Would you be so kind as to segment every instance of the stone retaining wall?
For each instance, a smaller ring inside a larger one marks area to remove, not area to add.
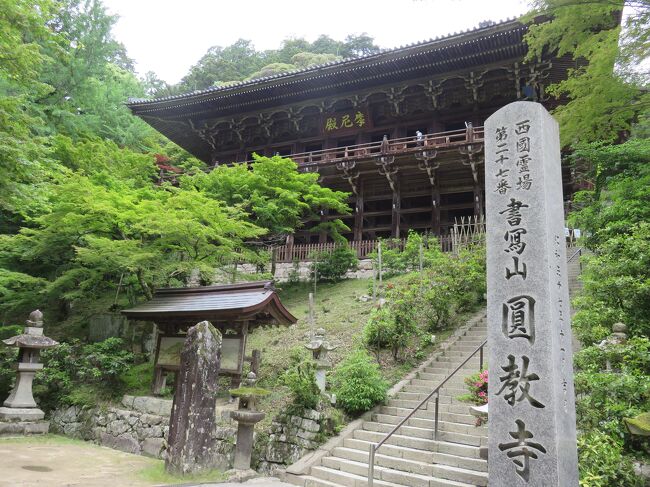
[[[163,459],[166,447],[172,401],[150,397],[124,396],[121,406],[86,408],[72,406],[56,410],[50,415],[51,431],[130,453],[140,454]],[[331,430],[330,422],[324,413],[314,410],[306,410],[299,414],[282,414],[273,419],[269,431],[256,431],[252,463],[254,468],[263,473],[272,473],[293,463],[310,451],[315,450]],[[218,415],[218,423],[215,429],[216,450],[219,457],[216,462],[218,468],[225,470],[232,468],[234,458],[237,424],[229,418],[229,410],[221,410]]]
[[[315,450],[331,431],[329,422],[324,413],[315,410],[307,409],[298,414],[282,414],[277,416],[271,424],[269,436],[257,435],[256,439],[255,452],[253,463],[257,471],[265,473],[273,473],[278,469],[286,468],[310,451]]]

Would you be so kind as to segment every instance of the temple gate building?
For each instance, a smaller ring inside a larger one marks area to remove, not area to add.
[[[292,158],[302,171],[318,171],[322,185],[350,193],[351,214],[341,217],[351,230],[344,236],[353,241],[372,240],[382,237],[404,237],[410,229],[445,236],[457,218],[484,214],[483,121],[501,107],[515,100],[539,101],[551,110],[557,102],[545,96],[545,87],[564,78],[575,63],[570,57],[545,59],[532,63],[524,63],[526,26],[515,19],[498,23],[486,23],[479,28],[354,59],[346,59],[283,74],[175,96],[151,100],[130,100],[129,107],[133,113],[210,166],[253,160],[253,153],[269,156],[278,154]],[[295,243],[327,242],[328,235],[310,232],[308,224],[294,236]],[[568,167],[562,171],[565,199],[573,193]],[[341,216],[322,214],[324,220]],[[518,184],[527,184],[523,175]]]

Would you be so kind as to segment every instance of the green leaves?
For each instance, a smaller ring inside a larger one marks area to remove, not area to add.
[[[524,18],[530,22],[539,14],[548,15],[550,20],[530,25],[526,40],[529,49],[527,61],[535,61],[548,51],[558,56],[571,56],[576,62],[576,68],[570,69],[568,79],[548,86],[546,91],[563,102],[553,113],[560,123],[562,143],[569,144],[602,140],[611,142],[619,139],[624,131],[628,131],[635,117],[650,107],[650,97],[642,88],[647,81],[647,73],[641,73],[636,69],[640,60],[647,58],[648,52],[647,31],[650,6],[642,2],[629,10],[623,25],[623,42],[620,42],[621,28],[618,24],[624,2],[581,0],[539,0],[533,3],[534,10]]]

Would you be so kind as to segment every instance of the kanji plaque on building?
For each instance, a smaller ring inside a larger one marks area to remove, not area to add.
[[[323,114],[321,126],[322,132],[326,135],[338,135],[348,133],[356,132],[360,130],[370,128],[370,118],[365,110],[353,109],[348,111],[327,113]]]

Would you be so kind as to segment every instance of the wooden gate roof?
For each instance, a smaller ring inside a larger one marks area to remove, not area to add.
[[[160,289],[155,292],[152,300],[130,309],[122,310],[122,314],[131,319],[154,321],[158,323],[186,321],[235,321],[250,320],[250,326],[254,327],[256,322],[261,323],[271,320],[283,325],[294,324],[298,320],[285,308],[274,288],[271,280],[228,285]]]

